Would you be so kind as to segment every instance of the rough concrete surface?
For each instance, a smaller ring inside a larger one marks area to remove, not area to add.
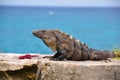
[[[19,56],[23,56],[27,54],[22,54],[8,53],[0,53],[0,80],[35,80],[36,76],[37,68],[37,61],[42,58],[42,55],[38,54],[32,54],[34,55],[38,55],[38,57],[34,57],[30,59],[19,59]]]
[[[39,57],[32,59],[19,59],[18,57],[26,54],[18,54],[8,53],[10,54],[6,53],[2,54],[1,52],[0,57],[0,71],[10,71],[19,70],[25,67],[26,66],[32,66],[33,64],[37,64],[38,59],[42,58],[40,56],[39,54]],[[34,53],[34,55],[35,55],[35,54]],[[38,55],[38,54],[37,53],[37,55]]]
[[[99,61],[52,61],[47,59],[43,59],[43,56],[47,56],[48,55],[36,54],[39,55],[38,57],[30,59],[19,59],[18,57],[25,54],[5,53],[1,53],[0,56],[0,80],[36,80],[36,72],[37,74],[37,80],[120,80],[120,60],[112,60],[111,62]]]
[[[120,61],[112,60],[112,62],[98,61],[58,61],[42,60],[43,59],[39,60],[38,67],[37,76],[37,80],[120,80]]]

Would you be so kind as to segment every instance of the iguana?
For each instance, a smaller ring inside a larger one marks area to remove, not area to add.
[[[55,55],[50,58],[50,59],[55,60],[65,60],[63,59],[70,60],[78,61],[89,60],[107,60],[108,58],[112,58],[116,56],[117,55],[113,52],[105,50],[98,50],[90,48],[84,43],[84,44],[80,42],[80,41],[69,35],[59,30],[35,30],[34,32],[33,30],[33,35],[34,35],[39,38],[42,39],[43,42],[54,51],[56,51]]]

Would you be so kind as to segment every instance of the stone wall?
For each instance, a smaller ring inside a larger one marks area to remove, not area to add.
[[[26,54],[22,54],[8,53],[1,53],[0,56],[0,80],[35,80],[37,71],[37,61],[42,58],[42,55],[38,54],[32,54],[34,55],[38,55],[38,57],[29,59],[19,59],[19,56],[23,56]]]
[[[38,67],[37,76],[37,80],[120,80],[120,61],[118,61],[112,60],[112,62],[98,61],[55,61],[43,60],[39,60]]]
[[[38,57],[29,59],[19,59],[18,57],[26,54],[10,54],[6,53],[2,54],[1,52],[0,57],[0,80],[36,80],[36,74],[37,76],[37,80],[120,80],[120,60],[112,60],[111,62],[99,61],[53,61],[46,59],[42,59],[44,58],[42,57],[47,55],[38,54],[36,55],[40,55]]]

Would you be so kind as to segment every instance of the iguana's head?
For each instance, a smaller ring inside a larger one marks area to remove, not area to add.
[[[54,51],[56,51],[56,37],[54,33],[55,32],[59,31],[57,30],[35,30],[34,32],[33,30],[33,35],[34,35],[39,38],[43,40],[44,43]]]
[[[33,30],[33,35],[34,35],[39,38],[43,40],[44,43],[54,51],[56,51],[56,47],[58,47],[57,44],[57,43],[61,43],[60,42],[65,44],[61,45],[64,47],[66,47],[66,45],[70,45],[68,44],[72,43],[73,39],[73,37],[59,30],[35,30],[34,32]],[[75,41],[80,42],[78,40]]]

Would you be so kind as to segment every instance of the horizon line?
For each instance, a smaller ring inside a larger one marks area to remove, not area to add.
[[[54,8],[52,7],[56,8],[54,7],[59,8],[120,8],[120,6],[36,6],[24,5],[0,5],[0,6],[7,7],[49,7]]]

